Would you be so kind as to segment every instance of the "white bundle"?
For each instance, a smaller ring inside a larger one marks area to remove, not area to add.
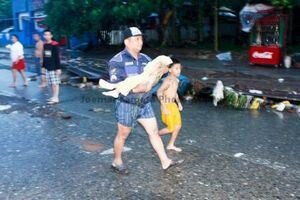
[[[224,86],[222,82],[223,81],[218,80],[220,81],[217,81],[216,85],[213,90],[212,97],[213,95],[213,102],[214,106],[217,106],[217,104],[220,100],[224,99]]]

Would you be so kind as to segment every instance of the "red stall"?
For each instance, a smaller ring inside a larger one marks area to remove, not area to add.
[[[288,19],[287,15],[282,13],[275,13],[264,17],[256,21],[255,25],[251,32],[250,38],[249,59],[250,64],[271,65],[277,67],[281,65],[284,57],[285,56],[286,46],[287,37]]]

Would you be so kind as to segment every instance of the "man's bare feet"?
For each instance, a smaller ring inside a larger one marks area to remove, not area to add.
[[[177,152],[182,152],[182,149],[178,147],[174,146],[167,146],[167,150],[173,150]]]
[[[171,163],[172,165],[172,160],[169,159],[168,162],[163,163],[162,168],[165,170],[170,167]]]
[[[167,171],[171,168],[181,164],[184,162],[184,159],[180,159],[182,160],[172,161],[166,166],[163,166],[163,170],[166,171]]]

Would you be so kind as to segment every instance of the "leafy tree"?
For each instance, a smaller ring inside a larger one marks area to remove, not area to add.
[[[9,0],[0,0],[0,17],[3,18],[11,18],[12,12],[11,1]]]
[[[287,8],[291,9],[293,7],[294,3],[294,1],[292,0],[271,0],[271,2],[274,6]]]
[[[0,0],[0,29],[5,28],[11,25],[12,23],[12,8],[11,1],[9,0]]]

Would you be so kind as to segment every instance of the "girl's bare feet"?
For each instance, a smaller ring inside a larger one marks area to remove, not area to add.
[[[11,83],[9,87],[14,88],[16,88],[16,84],[14,83],[12,83],[12,85]]]
[[[177,152],[182,152],[182,149],[173,145],[174,146],[167,146],[167,150],[173,150]]]
[[[40,84],[39,86],[40,88],[44,88],[47,87],[47,84]]]

